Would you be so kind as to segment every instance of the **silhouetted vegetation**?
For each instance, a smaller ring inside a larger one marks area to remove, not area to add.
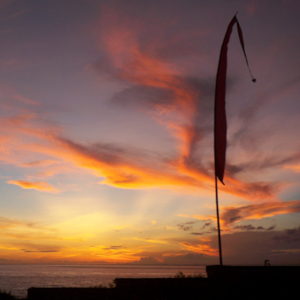
[[[174,275],[174,278],[204,278],[204,276],[200,273],[196,273],[193,275],[187,275],[187,276],[182,272],[180,271]]]
[[[0,291],[0,300],[8,300],[17,299],[9,293],[2,291]]]
[[[111,282],[108,284],[108,286],[101,284],[93,286],[90,287],[95,288],[115,288],[116,284],[115,285],[115,281]]]

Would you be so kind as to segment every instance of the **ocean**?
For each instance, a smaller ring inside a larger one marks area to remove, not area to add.
[[[109,286],[115,278],[164,278],[173,277],[179,272],[183,272],[186,276],[191,275],[199,274],[206,276],[205,266],[150,266],[128,265],[0,265],[0,291],[10,292],[13,295],[19,298],[23,298],[27,297],[27,289],[31,287],[82,287]]]

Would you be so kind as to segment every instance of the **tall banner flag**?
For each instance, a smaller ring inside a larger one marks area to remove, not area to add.
[[[216,79],[215,95],[214,130],[214,149],[215,171],[216,206],[217,218],[218,231],[219,249],[220,265],[222,266],[222,253],[221,240],[219,216],[218,197],[218,190],[217,186],[218,178],[224,186],[223,180],[224,176],[226,156],[227,132],[227,127],[225,103],[226,87],[227,56],[227,50],[229,41],[234,24],[237,23],[238,34],[239,38],[245,58],[247,66],[253,82],[257,82],[253,77],[251,71],[249,67],[248,61],[245,50],[243,36],[241,28],[237,19],[235,15],[229,24],[222,44],[221,48]]]
[[[257,81],[253,77],[250,70],[245,50],[242,31],[238,21],[235,15],[228,26],[222,45],[220,55],[217,74],[216,78],[215,97],[215,109],[214,144],[215,166],[215,173],[218,179],[224,184],[223,180],[224,176],[225,164],[226,159],[227,129],[226,114],[225,105],[226,83],[227,59],[227,52],[228,44],[233,27],[236,22],[237,24],[238,34],[248,68],[253,82]]]

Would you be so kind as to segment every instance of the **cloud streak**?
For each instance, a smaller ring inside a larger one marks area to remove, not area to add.
[[[214,257],[219,255],[218,251],[216,248],[212,248],[207,242],[207,240],[206,239],[205,244],[200,242],[196,243],[184,242],[180,244],[188,251],[195,253],[199,253],[204,254],[210,256],[214,256]]]
[[[12,184],[19,186],[24,189],[33,189],[44,192],[57,193],[59,192],[59,190],[48,183],[43,181],[35,181],[29,182],[31,181],[17,180],[8,180],[7,183]]]
[[[294,201],[289,201],[283,202],[283,201],[260,203],[262,204],[257,204],[241,206],[227,207],[222,208],[221,219],[223,224],[225,228],[228,226],[240,221],[245,220],[256,219],[260,219],[268,217],[272,217],[278,215],[293,213],[297,213],[300,212],[300,200],[292,200]]]

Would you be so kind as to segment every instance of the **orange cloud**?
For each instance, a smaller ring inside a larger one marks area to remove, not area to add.
[[[106,14],[109,18],[105,17],[105,30],[101,30],[100,34],[101,38],[101,47],[105,46],[112,70],[111,71],[114,77],[145,88],[163,91],[169,95],[167,100],[157,98],[151,103],[152,109],[156,110],[157,114],[153,116],[156,120],[167,127],[180,142],[180,156],[189,156],[193,142],[198,134],[193,123],[197,113],[196,105],[199,99],[199,89],[195,88],[189,81],[185,79],[175,65],[160,58],[155,53],[155,47],[159,49],[159,43],[163,44],[162,42],[154,39],[149,42],[152,51],[149,51],[149,46],[144,48],[141,42],[141,37],[145,28],[141,22],[137,23],[123,19],[121,15],[109,10]]]
[[[242,206],[230,207],[226,207],[222,208],[221,218],[222,224],[226,227],[240,221],[250,219],[260,219],[273,216],[292,213],[300,212],[300,200],[295,200],[293,201],[288,201],[284,202],[282,201],[262,203],[263,204],[257,204]]]
[[[52,165],[56,163],[59,163],[59,161],[57,161],[48,159],[46,160],[38,160],[27,162],[29,163],[25,163],[21,166],[27,167],[31,167],[36,166],[41,167],[39,166],[46,167]]]
[[[283,167],[286,169],[291,170],[298,173],[300,172],[300,165],[298,164],[294,164],[296,165],[288,165]]]
[[[6,183],[18,185],[24,189],[34,189],[39,191],[55,193],[58,193],[59,191],[58,189],[53,187],[53,186],[46,182],[40,181],[33,181],[33,182],[18,180],[10,180]]]
[[[70,140],[57,137],[53,138],[59,147],[55,149],[50,150],[46,148],[39,150],[51,153],[71,162],[78,166],[92,170],[96,175],[106,177],[101,183],[124,188],[140,188],[161,187],[173,189],[179,187],[195,190],[204,189],[213,190],[214,181],[211,175],[193,166],[186,166],[175,161],[154,160],[144,152],[143,153],[136,150],[124,149],[115,146],[102,144],[84,146],[71,141]],[[253,201],[264,199],[274,200],[276,193],[280,190],[281,184],[277,183],[257,182],[244,183],[228,176],[228,184],[224,187],[220,187],[222,191]]]
[[[0,138],[1,144],[0,149],[1,159],[3,163],[26,167],[26,178],[33,178],[27,182],[17,181],[13,182],[24,188],[32,188],[43,191],[58,192],[58,190],[48,183],[37,181],[37,178],[45,178],[59,173],[78,172],[83,168],[91,171],[97,176],[104,177],[101,183],[123,188],[144,188],[161,187],[169,189],[176,189],[181,188],[191,191],[204,190],[213,191],[214,180],[212,174],[212,170],[208,170],[197,163],[198,159],[188,159],[188,151],[180,157],[166,160],[165,158],[132,148],[123,148],[102,143],[87,145],[82,145],[71,140],[63,137],[59,128],[46,125],[38,117],[35,113],[23,113],[0,119]],[[250,200],[263,199],[274,199],[281,185],[266,182],[250,183],[244,183],[232,178],[229,173],[225,187],[219,187],[224,191]]]
[[[98,176],[106,177],[102,182],[103,183],[124,188],[135,188],[164,187],[173,188],[177,186],[182,187],[198,188],[203,185],[198,181],[177,171],[175,167],[159,160],[153,160],[144,153],[140,153],[136,151],[132,151],[109,145],[101,144],[87,146],[83,146],[67,139],[53,137],[53,141],[56,145],[50,149],[41,145],[37,146],[34,150],[38,152],[50,154],[66,161],[71,162],[76,165],[90,170]]]
[[[219,254],[217,249],[211,248],[211,246],[207,244],[196,244],[185,242],[184,242],[180,244],[188,250],[188,251],[193,252],[205,254],[211,256],[218,256]],[[206,242],[208,242],[207,240]]]

